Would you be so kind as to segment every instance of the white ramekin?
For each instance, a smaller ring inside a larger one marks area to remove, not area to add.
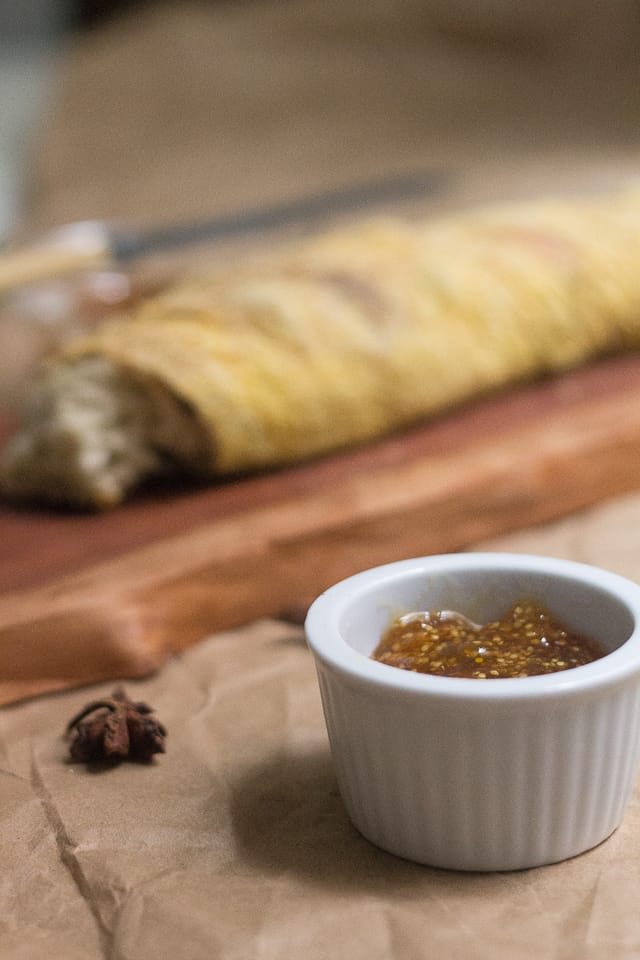
[[[340,790],[355,827],[376,845],[400,856],[434,866],[463,870],[512,870],[556,862],[588,850],[608,837],[619,824],[634,784],[640,756],[640,587],[624,578],[590,566],[549,558],[503,554],[465,553],[406,560],[362,572],[330,588],[313,603],[306,621],[307,639],[315,659],[326,722]],[[404,671],[369,658],[389,620],[398,614],[421,609],[454,609],[481,623],[496,618],[521,596],[539,598],[566,624],[602,641],[610,652],[595,662],[563,672],[528,678],[478,680],[438,677]]]

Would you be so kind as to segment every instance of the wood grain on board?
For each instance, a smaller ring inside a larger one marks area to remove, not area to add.
[[[640,356],[607,359],[565,375],[488,397],[374,444],[274,473],[238,479],[206,488],[147,492],[112,512],[96,515],[63,513],[5,506],[0,509],[0,656],[4,665],[0,689],[0,704],[42,692],[114,677],[145,675],[172,654],[212,632],[303,606],[333,581],[369,566],[413,555],[463,549],[478,540],[560,516],[640,485]]]

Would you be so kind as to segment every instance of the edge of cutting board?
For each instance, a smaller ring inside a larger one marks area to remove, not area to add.
[[[370,446],[267,475],[238,480],[209,489],[148,494],[111,513],[99,516],[79,516],[4,508],[0,513],[0,536],[5,560],[0,588],[0,704],[46,691],[117,677],[142,676],[159,666],[168,656],[210,633],[305,604],[332,582],[365,567],[413,555],[462,549],[482,539],[554,518],[640,486],[640,355],[605,359],[586,368],[490,397]]]

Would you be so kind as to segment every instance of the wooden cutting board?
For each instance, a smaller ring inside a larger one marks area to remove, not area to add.
[[[234,480],[205,489],[155,490],[106,515],[82,515],[0,507],[0,663],[0,702],[101,679],[144,675],[162,663],[166,657],[210,633],[265,616],[281,616],[302,611],[316,594],[338,579],[369,566],[409,556],[462,549],[484,538],[553,518],[640,486],[640,355],[606,359],[578,371],[489,397],[372,445],[274,473]]]

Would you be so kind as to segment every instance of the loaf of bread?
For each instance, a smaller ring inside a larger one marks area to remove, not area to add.
[[[584,200],[536,202],[456,215],[433,222],[375,221],[313,237],[254,263],[242,264],[172,289],[72,344],[48,363],[32,392],[21,430],[5,450],[1,470],[6,495],[92,508],[114,507],[149,477],[175,471],[205,479],[289,463],[372,439],[448,407],[505,385],[573,367],[601,354],[640,346],[640,192],[630,190],[611,197]]]

